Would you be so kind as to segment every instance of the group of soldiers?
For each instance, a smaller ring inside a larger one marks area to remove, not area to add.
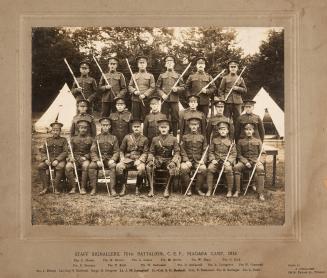
[[[222,174],[225,173],[227,188],[227,197],[238,197],[241,191],[241,175],[244,169],[255,172],[258,197],[263,201],[265,153],[262,146],[264,135],[263,124],[259,116],[253,113],[255,101],[242,99],[247,91],[244,79],[238,74],[238,62],[230,61],[228,65],[228,73],[222,78],[218,90],[215,84],[216,79],[205,72],[207,60],[203,57],[195,58],[196,72],[190,75],[184,84],[183,75],[187,69],[181,75],[174,70],[176,61],[174,55],[169,55],[164,58],[165,70],[156,81],[153,75],[147,71],[147,57],[139,56],[136,60],[138,72],[132,74],[128,87],[123,73],[117,71],[119,59],[113,56],[108,59],[109,72],[102,74],[99,84],[89,75],[90,64],[87,60],[80,63],[80,77],[75,78],[71,91],[77,101],[77,115],[73,118],[70,134],[72,138],[68,141],[60,135],[62,124],[56,121],[51,124],[52,134],[41,149],[41,161],[39,170],[43,185],[41,196],[49,191],[51,181],[55,195],[60,193],[60,182],[65,174],[70,188],[69,194],[77,193],[77,185],[81,195],[86,193],[88,181],[92,189],[90,195],[97,194],[97,179],[99,171],[108,172],[110,177],[108,192],[113,196],[124,196],[126,192],[127,175],[129,170],[137,171],[135,194],[140,195],[140,187],[145,180],[149,187],[148,197],[154,196],[155,174],[157,169],[166,170],[169,177],[164,190],[164,197],[169,197],[171,181],[180,175],[180,181],[186,188],[185,195],[191,196],[193,191],[202,196],[210,196],[214,194]],[[99,93],[102,97],[102,114],[100,120],[101,132],[96,135],[96,125],[93,115],[92,103]],[[180,94],[186,92],[188,108],[179,112]],[[214,115],[208,119],[210,99],[213,99]],[[131,111],[127,110],[126,97],[129,92],[131,99]],[[119,194],[115,193],[119,183],[121,187]],[[218,179],[214,187],[214,177],[219,174]],[[55,169],[55,176],[50,175],[51,169]],[[191,185],[195,179],[195,190]],[[243,104],[245,113],[241,115]]]

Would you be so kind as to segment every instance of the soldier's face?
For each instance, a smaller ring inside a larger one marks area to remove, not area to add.
[[[123,103],[117,103],[116,106],[117,111],[120,112],[124,111],[124,110],[126,107],[127,106]]]
[[[112,71],[116,71],[118,64],[116,61],[117,60],[110,60],[108,66],[109,66],[109,70]]]
[[[196,66],[198,71],[204,71],[205,67],[205,63],[197,63]]]
[[[229,71],[234,74],[236,74],[238,70],[238,66],[236,65],[230,65],[229,67]]]
[[[79,104],[78,107],[78,111],[82,114],[86,113],[87,109],[87,105],[83,104]]]
[[[189,104],[190,109],[194,110],[198,107],[198,103],[197,100],[191,100],[190,99]]]
[[[169,125],[163,124],[165,125],[160,125],[159,128],[160,133],[163,135],[167,135],[169,131]]]
[[[244,109],[247,114],[251,114],[253,112],[254,106],[252,105],[246,105],[245,104]]]
[[[247,127],[246,129],[245,127],[245,134],[247,137],[251,137],[253,135],[254,131],[255,130],[251,127]]]
[[[142,59],[138,61],[138,68],[141,70],[145,70],[147,66],[147,64],[146,60],[142,60]]]
[[[157,112],[159,111],[159,106],[160,108],[159,101],[154,101],[150,103],[150,107],[152,111]]]
[[[87,126],[81,125],[79,127],[79,131],[80,135],[85,135],[87,132]]]
[[[111,127],[109,123],[101,123],[101,128],[103,132],[108,133],[110,128]]]
[[[175,64],[174,61],[174,60],[167,59],[165,65],[168,70],[170,70],[174,69]]]
[[[189,125],[191,132],[196,132],[199,128],[199,123],[197,122],[191,122]]]
[[[61,128],[57,127],[53,127],[52,129],[52,133],[54,137],[58,137],[59,136],[61,132]]]
[[[141,127],[138,123],[137,125],[133,125],[132,128],[133,132],[136,134],[140,134],[141,132]]]
[[[224,106],[222,105],[218,105],[217,107],[216,105],[216,110],[218,114],[223,114],[224,110]]]
[[[87,66],[81,66],[80,69],[80,73],[83,75],[87,75],[89,72],[89,67]]]
[[[220,136],[225,137],[227,136],[229,132],[227,128],[225,127],[220,127],[218,131],[220,135]]]

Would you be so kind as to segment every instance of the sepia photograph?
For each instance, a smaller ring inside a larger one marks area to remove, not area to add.
[[[32,92],[31,199],[31,225],[151,226],[187,226],[191,225],[216,226],[282,226],[285,222],[285,129],[284,54],[284,27],[268,27],[32,27]]]

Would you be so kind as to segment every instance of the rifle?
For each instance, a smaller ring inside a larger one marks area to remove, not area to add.
[[[53,181],[53,179],[51,165],[47,166],[49,167],[49,171],[51,184],[52,186],[53,192],[55,191]],[[51,163],[48,149],[47,141],[45,139],[45,144],[47,156],[48,161]]]
[[[233,141],[231,145],[224,161],[222,168],[220,172],[216,183],[212,194],[213,197],[215,193],[218,186],[220,180],[222,176],[225,166],[224,164],[226,163],[231,151],[233,146],[235,143],[235,141]]]
[[[103,162],[103,161],[100,148],[98,140],[96,140],[98,151],[99,152],[100,160],[102,164],[102,169],[105,181],[106,186],[107,188],[108,196],[110,196],[110,193],[107,181],[107,177],[106,176],[104,167]]]
[[[188,65],[180,76],[172,87],[173,88],[178,85],[178,84],[182,78],[183,76],[187,71],[191,65],[193,63],[189,63]],[[167,98],[165,100],[164,99],[162,103],[164,103],[170,94],[171,94],[172,90],[172,88],[167,95]]]
[[[151,179],[151,183],[153,189],[154,178],[155,164],[154,165],[155,160],[153,156],[153,165]]]
[[[70,140],[66,140],[68,141],[68,145],[73,159],[74,172],[75,172],[77,182],[79,190],[80,193],[81,191],[81,189],[78,177],[77,167],[76,166],[74,157],[72,148],[70,142]]]
[[[109,82],[106,77],[99,64],[98,63],[98,62],[94,56],[93,54],[93,58],[96,63],[96,64],[100,71],[104,79],[107,84],[107,85],[111,86],[109,83]],[[110,89],[113,94],[114,98],[115,98],[117,97],[115,93],[111,87]]]
[[[196,95],[200,95],[201,94],[203,89],[206,89],[218,79],[225,71],[225,69],[223,70],[214,78],[206,85],[200,90],[201,91],[196,94]]]
[[[246,68],[246,65],[242,70],[240,74],[235,81],[233,85],[229,91],[226,97],[225,96],[225,101],[227,101],[227,100],[233,89],[233,88],[236,84],[240,78]]]
[[[128,66],[129,70],[131,74],[131,76],[137,90],[138,91],[140,92],[139,88],[134,77],[133,73],[127,58],[126,57],[126,62]],[[143,99],[140,98],[141,101],[144,107],[145,107],[145,105]]]
[[[79,84],[73,72],[66,59],[67,58],[64,58],[64,62],[65,62],[74,80],[77,86],[77,87],[82,89]],[[82,90],[81,93],[84,99],[86,100],[85,96]]]
[[[203,163],[204,158],[209,148],[209,144],[210,145],[209,143],[207,147],[206,147],[205,151],[202,156],[200,161],[193,175],[189,184],[185,193],[184,194],[185,197],[187,193],[190,188],[197,173],[201,164],[202,163]]]
[[[243,196],[245,196],[247,192],[248,188],[250,184],[256,169],[257,165],[257,164],[259,161],[263,151],[263,145],[262,145],[259,155],[255,164],[252,171],[250,178],[246,187],[246,189]]]

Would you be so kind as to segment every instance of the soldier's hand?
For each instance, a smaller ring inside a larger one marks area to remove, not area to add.
[[[145,97],[145,95],[143,94],[141,94],[139,95],[140,99],[144,99]]]
[[[251,168],[252,167],[250,163],[248,161],[245,165],[247,166],[245,167]]]
[[[98,168],[102,168],[103,167],[103,163],[100,161],[95,162],[97,163]]]
[[[134,161],[134,165],[137,166],[142,162],[138,159]]]
[[[109,167],[110,166],[114,165],[115,161],[112,159],[110,159],[108,163]]]
[[[154,166],[153,160],[149,160],[151,161],[147,162],[147,166],[152,167]]]
[[[177,92],[178,90],[178,88],[177,87],[173,87],[172,90],[173,92]]]
[[[80,159],[82,161],[86,161],[87,159],[83,156],[81,156]]]
[[[260,166],[258,167],[263,166],[263,163],[259,161],[259,162],[256,163],[257,167]]]
[[[205,88],[204,88],[200,91],[205,94],[207,93],[207,89]]]
[[[49,166],[51,165],[51,162],[48,160],[43,161]]]
[[[78,92],[82,92],[82,88],[79,87],[75,90]]]
[[[75,161],[71,155],[70,155],[67,160],[70,162],[74,162]]]
[[[224,162],[224,166],[227,167],[231,166],[231,163],[229,161],[225,161],[227,162]]]
[[[106,85],[105,88],[107,90],[111,89],[113,87],[110,85]]]
[[[55,167],[57,166],[59,162],[57,161],[59,160],[55,160],[52,162],[52,166]]]
[[[165,101],[168,97],[168,95],[167,94],[163,94],[162,97]]]
[[[213,165],[214,163],[214,165],[218,164],[218,161],[215,159],[211,161]]]
[[[192,163],[189,161],[187,161],[186,164],[188,168],[191,168],[192,167]]]
[[[140,94],[141,93],[137,90],[135,90],[134,92],[134,96],[135,94],[136,96]]]
[[[237,91],[241,89],[243,87],[240,87],[235,85],[234,87],[233,85],[233,90],[236,90]]]

